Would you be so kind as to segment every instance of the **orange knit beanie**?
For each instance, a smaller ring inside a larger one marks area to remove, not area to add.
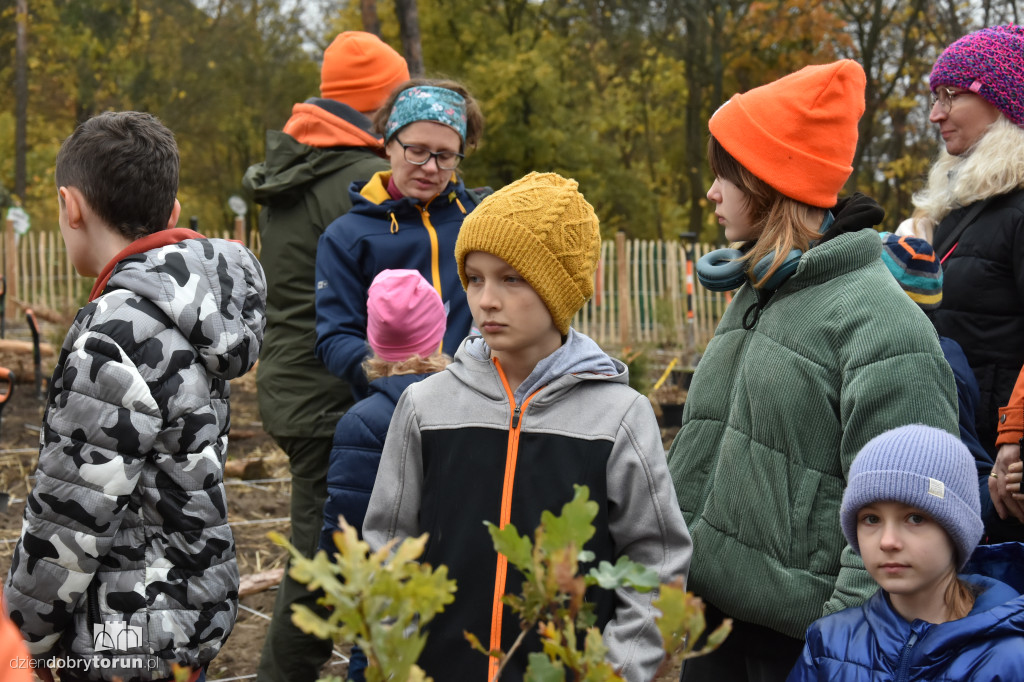
[[[322,97],[338,101],[364,113],[375,111],[397,85],[409,79],[409,73],[406,61],[400,54],[374,34],[361,31],[347,31],[339,34],[325,51],[322,64],[320,92]]]
[[[853,60],[841,60],[830,64],[809,66],[770,83],[733,96],[712,117],[709,123],[710,132],[735,160],[757,177],[787,197],[815,207],[830,208],[836,204],[839,192],[852,172],[852,163],[858,139],[858,122],[865,109],[865,75],[862,66]]]

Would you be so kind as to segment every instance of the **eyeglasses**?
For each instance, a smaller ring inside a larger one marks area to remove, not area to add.
[[[953,89],[949,87],[939,87],[936,91],[932,93],[931,100],[931,104],[933,108],[937,102],[946,114],[950,113],[954,101],[961,95],[966,94],[966,92]]]
[[[423,166],[429,161],[431,157],[435,158],[438,168],[444,170],[453,170],[457,168],[460,162],[464,158],[464,154],[452,151],[448,151],[434,152],[421,146],[404,144],[396,136],[395,140],[403,149],[405,159],[408,163],[419,166]]]

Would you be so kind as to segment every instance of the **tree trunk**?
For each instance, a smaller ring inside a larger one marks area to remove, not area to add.
[[[422,78],[425,72],[422,55],[420,29],[418,19],[418,10],[416,0],[395,0],[396,12],[398,19],[403,50],[408,66],[411,78]]]
[[[15,114],[16,120],[15,143],[15,180],[14,193],[19,201],[24,201],[26,192],[27,174],[26,164],[27,146],[27,103],[28,99],[27,74],[28,69],[27,56],[28,0],[17,0],[16,21],[15,92],[16,107]]]
[[[380,38],[380,23],[377,11],[376,0],[361,0],[361,10],[363,30],[376,35]]]

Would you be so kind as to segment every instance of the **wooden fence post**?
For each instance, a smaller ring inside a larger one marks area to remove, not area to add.
[[[10,321],[15,318],[17,311],[13,301],[18,299],[18,270],[15,243],[14,221],[7,218],[4,235],[4,274],[5,298],[4,317],[5,321]]]
[[[619,308],[618,312],[620,332],[620,343],[623,350],[630,346],[630,304],[629,265],[627,256],[626,239],[625,232],[619,231],[616,235],[616,252],[617,286],[616,298]]]

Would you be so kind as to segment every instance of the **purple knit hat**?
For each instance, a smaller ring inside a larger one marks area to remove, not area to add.
[[[944,50],[933,67],[929,80],[932,91],[941,86],[952,86],[973,92],[992,104],[1017,126],[1024,127],[1024,26],[1011,25],[984,28],[960,38]]]
[[[984,531],[981,515],[979,487],[974,458],[959,438],[936,428],[917,424],[898,427],[876,436],[863,447],[851,464],[840,510],[842,530],[853,551],[860,554],[857,530],[857,513],[866,505],[881,501],[896,501],[920,509],[945,529],[957,551],[958,566],[962,569],[981,539]]]

